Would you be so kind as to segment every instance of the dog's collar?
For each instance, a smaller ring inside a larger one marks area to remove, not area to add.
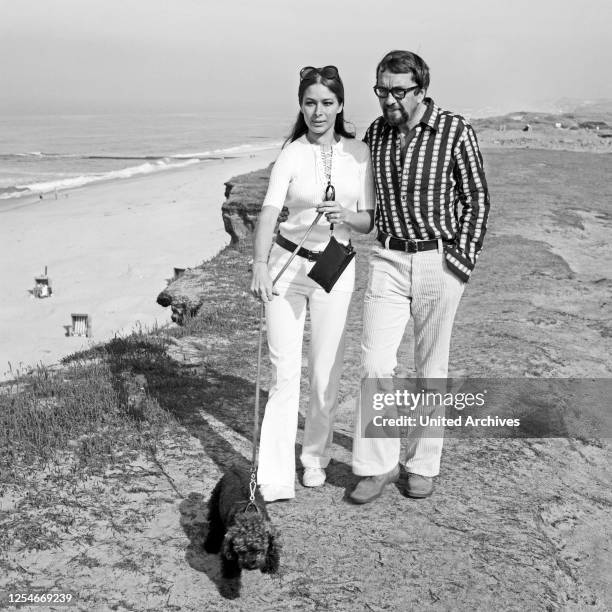
[[[261,510],[257,504],[253,501],[248,501],[242,500],[244,501],[236,502],[237,509],[240,510],[240,505],[245,504],[243,509],[242,510],[243,513],[247,513],[248,511],[252,511],[253,509],[259,514],[261,514]]]

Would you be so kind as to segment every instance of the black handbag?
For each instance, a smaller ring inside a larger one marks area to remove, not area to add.
[[[307,276],[319,284],[327,293],[331,292],[333,287],[343,272],[350,262],[355,256],[355,252],[350,241],[346,246],[338,242],[333,235],[334,224],[330,225],[331,234],[330,239],[324,250],[319,255],[315,264],[310,271]],[[335,201],[335,189],[331,183],[331,167],[327,173],[328,182],[324,198],[325,201]]]
[[[348,245],[344,245],[338,242],[332,234],[324,250],[320,253],[315,264],[307,275],[316,282],[328,293],[329,293],[347,266],[355,256],[355,251],[350,241]]]

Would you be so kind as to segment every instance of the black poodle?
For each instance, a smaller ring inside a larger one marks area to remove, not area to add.
[[[204,545],[205,551],[212,554],[220,553],[223,578],[232,578],[240,575],[242,569],[248,570],[259,569],[265,573],[276,573],[279,565],[280,549],[277,530],[271,523],[264,501],[257,487],[254,504],[250,504],[250,472],[234,464],[223,476],[214,488],[209,503],[209,529]]]

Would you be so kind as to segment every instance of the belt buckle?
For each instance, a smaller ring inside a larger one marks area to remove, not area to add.
[[[410,253],[417,253],[418,251],[418,246],[416,241],[411,239],[407,239],[409,240],[406,240],[405,248],[405,252]]]
[[[309,262],[313,262],[316,261],[319,254],[320,253],[316,252],[308,250],[308,254],[307,259]]]

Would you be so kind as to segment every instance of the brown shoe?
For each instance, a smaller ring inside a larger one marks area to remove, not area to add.
[[[433,478],[412,473],[407,473],[407,476],[404,491],[407,496],[413,498],[425,498],[431,495],[434,487]]]
[[[399,466],[395,466],[390,472],[380,475],[364,477],[358,483],[350,495],[350,498],[354,503],[361,504],[369,503],[379,497],[387,484],[397,482],[399,477]]]

